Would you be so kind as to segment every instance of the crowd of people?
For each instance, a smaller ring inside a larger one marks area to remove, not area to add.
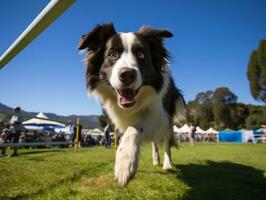
[[[9,122],[1,122],[2,125],[1,126],[2,128],[3,125],[3,129],[1,128],[2,130],[0,130],[1,136],[0,143],[5,143],[9,142],[14,143],[18,143],[21,134],[24,130],[23,123],[22,125],[23,119],[21,115],[21,109],[20,107],[16,107],[15,109],[14,107],[13,115],[10,120]],[[13,146],[13,154],[12,152],[11,156],[16,156],[18,155],[17,150],[18,147],[17,146]],[[3,155],[4,157],[6,150],[7,149],[3,147],[1,150],[1,155]]]
[[[60,145],[63,147],[68,147],[75,146],[76,148],[92,146],[94,145],[105,146],[105,148],[111,148],[112,144],[118,143],[121,135],[119,132],[117,135],[118,138],[115,141],[115,137],[113,133],[112,126],[108,123],[104,129],[104,135],[98,135],[82,134],[82,125],[70,125],[70,130],[71,130],[69,134],[61,133],[57,133],[53,130],[46,131],[40,130],[29,130],[25,129],[22,123],[23,121],[20,107],[16,107],[14,110],[13,115],[9,121],[0,121],[0,144],[11,143],[21,143],[48,142],[67,142],[66,145]],[[182,133],[178,135],[178,140],[181,142],[188,142],[193,146],[195,141],[207,142],[213,142],[217,141],[216,134],[204,134],[204,135],[196,133],[196,127],[190,124],[190,131],[187,133]],[[12,146],[13,151],[10,156],[18,156],[18,147],[15,145]],[[1,149],[1,155],[5,157],[6,149],[7,148],[3,147]],[[50,145],[40,145],[37,147],[46,147]]]
[[[0,121],[0,144],[6,144],[10,143],[14,144],[11,148],[13,151],[11,155],[8,156],[17,156],[18,154],[18,147],[16,144],[20,143],[35,142],[40,142],[65,141],[65,139],[64,135],[56,133],[53,131],[45,132],[38,130],[28,130],[24,128],[23,123],[23,119],[21,115],[21,107],[17,107],[13,109],[13,114],[10,120]],[[1,147],[1,156],[6,156],[6,147]],[[38,146],[36,147],[45,147],[42,145]]]
[[[193,138],[188,134],[190,133],[182,133],[178,135],[180,143],[181,142],[191,142],[189,143],[194,144],[194,142],[217,142],[217,135],[213,133],[206,134],[202,134],[196,133],[193,135]],[[193,143],[192,140],[192,138],[193,139]]]
[[[114,134],[110,134],[113,132],[111,125],[108,124],[104,129],[104,135],[98,135],[82,134],[82,125],[78,124],[79,125],[71,125],[71,132],[68,134],[62,133],[58,133],[53,130],[28,130],[24,128],[23,123],[23,119],[21,115],[21,107],[16,107],[13,111],[13,115],[10,120],[0,121],[0,144],[6,144],[11,143],[15,145],[10,145],[12,150],[12,154],[8,156],[18,156],[18,147],[17,143],[36,143],[59,142],[66,142],[66,145],[58,145],[61,147],[70,147],[75,146],[76,148],[94,146],[94,145],[105,146],[105,148],[110,148],[117,140],[115,140]],[[6,150],[7,148],[2,145],[1,150],[1,157],[6,156]],[[49,145],[43,144],[45,145],[39,144],[41,145],[29,147],[32,148],[37,148],[52,147]]]
[[[178,134],[178,140],[181,142],[189,142],[193,147],[194,143],[195,142],[217,142],[218,138],[217,139],[217,134],[211,133],[205,134],[201,134],[196,132],[196,126],[190,123],[189,126],[189,131],[185,133]]]

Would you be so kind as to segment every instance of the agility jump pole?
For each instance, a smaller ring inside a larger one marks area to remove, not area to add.
[[[32,22],[25,30],[15,41],[3,54],[0,58],[0,69],[4,67],[7,64],[21,51],[29,44],[54,21],[65,11],[77,0],[51,0],[50,2],[41,12]]]
[[[75,149],[80,148],[79,143],[79,138],[80,140],[79,136],[79,132],[82,131],[78,129],[80,129],[80,120],[81,119],[77,118],[76,132],[75,145]]]

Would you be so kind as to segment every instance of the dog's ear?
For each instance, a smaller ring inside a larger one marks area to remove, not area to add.
[[[108,39],[116,33],[113,23],[106,23],[108,24],[98,25],[92,30],[92,31],[87,34],[82,36],[78,44],[78,49],[81,50],[87,49],[89,51],[94,51],[98,49],[101,45],[105,44]]]
[[[147,39],[152,39],[163,40],[163,38],[170,38],[174,35],[169,31],[164,29],[154,29],[149,26],[145,26],[147,25],[140,27],[139,31],[137,32]]]
[[[172,37],[173,35],[170,31],[163,29],[154,29],[148,26],[142,26],[137,33],[139,35],[147,41],[149,45],[152,57],[152,61],[154,66],[160,71],[164,71],[165,67],[169,61],[170,60],[170,56],[167,50],[164,46],[163,43],[163,39]]]

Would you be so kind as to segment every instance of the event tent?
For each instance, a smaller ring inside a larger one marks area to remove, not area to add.
[[[184,124],[180,129],[179,127],[178,133],[190,133],[191,132],[191,128],[186,124]]]
[[[205,133],[210,134],[210,133],[217,134],[218,134],[218,131],[217,131],[211,127],[206,131],[205,132]]]
[[[48,117],[42,112],[41,112],[36,116],[37,118],[48,119]]]
[[[205,134],[207,132],[205,131],[198,126],[196,128],[196,133],[203,134]]]
[[[97,128],[93,128],[95,129],[91,129],[84,134],[89,135],[91,135],[94,136],[92,135],[97,136],[103,136],[104,134],[105,133],[101,130]]]
[[[254,132],[253,130],[247,130],[243,129],[241,130],[242,134],[242,142],[244,143],[248,143],[246,142],[253,141],[251,142],[255,143]]]
[[[179,129],[175,124],[173,127],[173,130],[175,133],[179,133]]]
[[[45,129],[49,128],[51,129],[63,127],[65,127],[65,124],[54,121],[49,119],[44,113],[41,112],[33,118],[23,122],[23,126],[24,125],[26,129],[40,129],[38,128]]]
[[[254,133],[252,130],[247,130],[241,129],[243,130],[233,131],[234,130],[228,131],[220,131],[219,134],[219,141],[222,142],[231,142],[240,143],[244,143],[251,142],[249,141],[255,142]]]

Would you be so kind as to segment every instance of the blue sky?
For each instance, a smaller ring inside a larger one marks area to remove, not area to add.
[[[85,69],[82,59],[84,55],[80,54],[76,48],[78,42],[81,35],[89,31],[98,23],[114,22],[117,32],[137,31],[141,25],[150,25],[156,28],[168,28],[175,36],[164,42],[172,55],[171,69],[176,85],[182,90],[187,101],[194,99],[198,92],[209,90],[214,90],[218,87],[225,86],[237,95],[239,102],[258,104],[251,96],[246,75],[247,65],[251,51],[257,47],[260,39],[266,38],[266,27],[265,23],[266,15],[266,1],[250,0],[201,0],[176,0],[146,1],[142,0],[100,1],[77,0],[77,2],[49,27],[35,40],[10,62],[7,66],[0,70],[0,102],[10,106],[20,105],[24,110],[50,112],[66,115],[73,114],[101,114],[100,104],[95,98],[87,96],[84,77]],[[0,55],[4,52],[9,46],[24,30],[49,2],[48,0],[0,0]]]

